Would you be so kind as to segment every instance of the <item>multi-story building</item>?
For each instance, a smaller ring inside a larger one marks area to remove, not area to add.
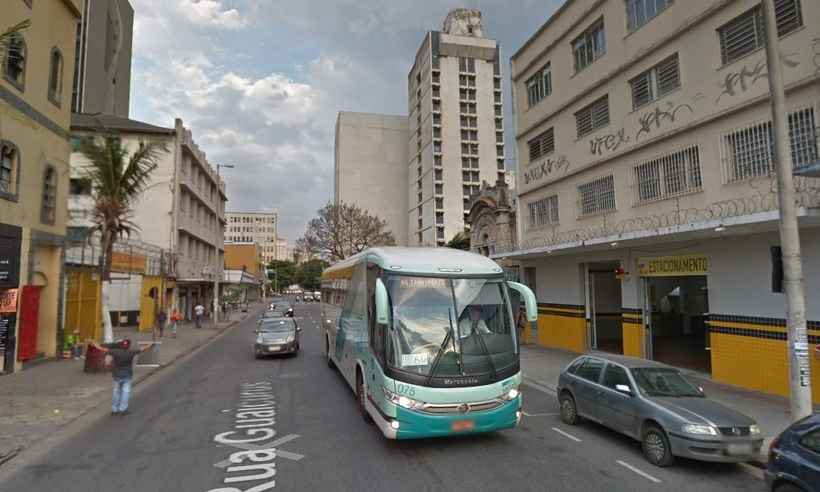
[[[541,304],[537,335],[540,344],[578,351],[594,348],[663,361],[709,373],[715,380],[766,392],[788,394],[788,369],[785,327],[786,307],[779,276],[778,206],[761,5],[757,0],[607,0],[595,2],[566,1],[511,59],[517,135],[519,247],[496,246],[496,257],[516,258]],[[776,17],[787,98],[791,158],[796,169],[817,162],[818,154],[820,3],[807,0],[776,0]],[[798,176],[796,186],[811,341],[820,337],[820,237],[819,180]],[[820,401],[820,364],[813,360],[814,401]]]
[[[133,223],[138,227],[131,239],[171,252],[171,263],[163,267],[162,275],[165,279],[165,306],[177,306],[184,315],[190,316],[192,308],[199,303],[208,306],[217,302],[224,261],[225,204],[225,185],[207,159],[206,155],[194,141],[191,133],[178,118],[173,128],[165,128],[111,115],[97,115],[75,114],[72,121],[72,136],[77,137],[97,133],[101,127],[120,136],[129,148],[136,148],[140,141],[150,139],[165,143],[168,151],[159,158],[150,182],[141,196],[133,205]],[[85,165],[85,156],[75,151],[71,156],[71,183],[73,194],[70,206],[73,226],[82,227],[88,210],[83,197],[91,191],[83,183],[81,170]],[[83,236],[81,231],[75,231],[76,237]]]
[[[4,54],[0,53],[0,188],[0,367],[3,372],[12,372],[23,367],[23,363],[38,358],[55,356],[62,340],[61,303],[63,276],[62,260],[67,216],[64,205],[68,193],[70,106],[71,75],[74,70],[75,30],[80,18],[79,0],[3,1],[0,18],[0,33],[28,19],[31,25],[11,41]]]
[[[425,35],[408,76],[409,119],[408,182],[408,240],[410,245],[442,245],[465,228],[465,215],[469,213],[470,196],[478,192],[482,181],[494,184],[499,173],[504,174],[505,164],[500,55],[497,42],[483,37],[480,11],[456,8],[445,19],[443,31],[430,31]]]
[[[77,25],[75,69],[73,73],[73,89],[71,103],[71,112],[94,114],[100,113],[125,117],[129,117],[132,46],[134,12],[128,0],[77,0],[82,6],[82,22]]]
[[[266,265],[277,258],[277,236],[278,212],[226,212],[227,226],[225,230],[225,241],[237,243],[255,243],[259,245],[262,258]]]
[[[261,247],[255,242],[225,242],[224,291],[227,297],[232,297],[237,302],[245,302],[258,300],[265,281],[266,270]]]
[[[276,244],[276,260],[283,261],[293,261],[294,257],[293,250],[286,239],[277,239]]]
[[[400,116],[347,112],[339,112],[336,123],[335,143],[334,190],[334,203],[338,204],[342,202],[355,205],[387,222],[387,229],[392,232],[398,245],[407,245],[407,176],[407,158],[409,134],[407,116]]]

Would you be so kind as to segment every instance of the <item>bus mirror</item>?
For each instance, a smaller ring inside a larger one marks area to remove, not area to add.
[[[538,317],[537,302],[535,296],[531,290],[525,285],[515,282],[508,281],[507,283],[510,288],[518,292],[525,304],[527,320],[531,322],[536,322]]]
[[[381,279],[376,279],[375,292],[375,299],[376,321],[379,324],[388,324],[388,317],[389,307],[387,290]]]

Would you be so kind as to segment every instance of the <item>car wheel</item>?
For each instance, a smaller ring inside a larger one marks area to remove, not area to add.
[[[575,425],[579,423],[580,419],[577,411],[577,407],[574,398],[570,395],[564,392],[559,399],[560,405],[560,415],[563,422],[569,425]]]
[[[663,429],[655,425],[647,425],[643,433],[642,444],[642,450],[645,457],[651,464],[661,467],[666,467],[672,465],[674,461],[669,441]]]
[[[372,422],[372,418],[367,410],[366,405],[366,394],[363,379],[361,372],[357,370],[357,379],[356,377],[357,384],[356,386],[357,390],[356,392],[357,396],[358,404],[363,420],[368,423]]]

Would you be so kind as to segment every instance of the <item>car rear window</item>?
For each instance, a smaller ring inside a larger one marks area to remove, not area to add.
[[[597,382],[604,364],[602,360],[591,358],[587,358],[584,362],[582,366],[576,371],[576,375],[582,378],[593,382]]]

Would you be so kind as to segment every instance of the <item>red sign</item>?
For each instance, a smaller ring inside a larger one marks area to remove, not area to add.
[[[18,293],[18,289],[10,289],[6,290],[0,290],[0,313],[11,313],[13,314],[17,312]]]

